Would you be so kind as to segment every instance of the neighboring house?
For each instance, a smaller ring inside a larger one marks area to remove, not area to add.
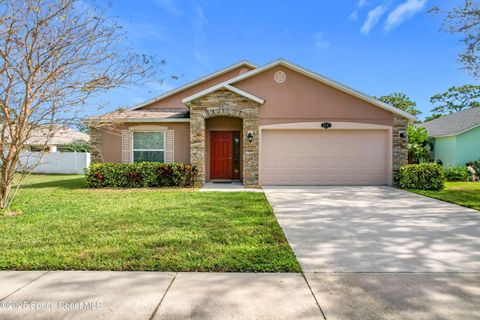
[[[429,135],[434,140],[433,155],[435,161],[441,161],[445,166],[450,165],[456,166],[457,165],[463,166],[470,161],[480,159],[480,108],[472,108],[441,117],[420,125],[425,127]]]
[[[66,151],[65,146],[73,144],[85,144],[89,143],[89,135],[69,128],[63,128],[57,129],[53,132],[49,132],[47,128],[34,129],[30,137],[27,141],[25,147],[25,151],[37,152],[42,151],[46,144],[46,152],[61,152]],[[47,139],[50,134],[50,136],[47,143]]]
[[[260,68],[248,62],[241,62],[129,109],[89,118],[92,131],[92,161],[119,162],[127,163],[143,161],[185,162],[198,166],[200,182],[241,180],[245,186],[272,185],[391,185],[394,172],[407,162],[406,139],[406,128],[409,121],[414,120],[413,116],[364,94],[298,66],[283,60],[277,60]]]
[[[70,174],[80,174],[84,173],[84,169],[89,167],[90,163],[90,153],[86,152],[69,152],[68,145],[77,144],[88,144],[90,139],[89,135],[67,128],[56,128],[52,131],[45,127],[33,129],[20,155],[16,170],[37,173]],[[45,150],[45,152],[40,151]]]

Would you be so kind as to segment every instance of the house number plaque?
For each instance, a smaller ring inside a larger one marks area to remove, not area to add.
[[[332,127],[332,124],[329,122],[323,122],[321,125],[322,128],[327,129]]]

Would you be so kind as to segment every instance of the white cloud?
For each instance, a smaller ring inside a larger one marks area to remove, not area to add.
[[[208,21],[201,6],[197,6],[195,16],[193,21],[194,31],[194,47],[193,51],[194,57],[199,64],[204,67],[210,68],[210,56],[207,49],[207,39],[205,29],[208,24]]]
[[[149,39],[155,41],[164,41],[168,40],[167,36],[167,32],[165,27],[157,24],[145,23],[134,23],[130,21],[121,20],[122,24],[128,33],[130,37],[140,39]]]
[[[386,7],[382,5],[380,5],[369,11],[367,17],[362,26],[360,30],[362,34],[368,34],[373,27],[378,23],[381,17],[385,12],[386,11]]]
[[[160,80],[160,81],[149,82],[145,84],[145,88],[146,87],[150,90],[148,91],[157,92],[164,92],[169,91],[175,88],[175,86],[169,83],[167,83],[164,81]]]
[[[354,11],[349,15],[348,20],[355,21],[359,20],[358,19],[358,11],[356,10]]]
[[[329,47],[330,45],[330,44],[325,38],[323,33],[321,32],[317,32],[314,36],[314,41],[316,49],[319,50],[325,49]]]
[[[369,2],[368,0],[359,0],[357,5],[359,6],[357,7],[362,7],[366,6]]]
[[[385,31],[389,31],[402,23],[406,20],[412,17],[421,10],[423,9],[428,0],[406,0],[405,2],[399,5],[389,14],[387,19],[385,23]]]
[[[349,15],[348,20],[355,21],[359,20],[358,19],[358,13],[359,9],[368,5],[369,3],[369,1],[367,0],[358,0],[357,3],[355,10]]]
[[[175,0],[155,0],[155,4],[156,3],[161,6],[173,15],[175,16],[179,16],[183,15],[183,13],[178,7]]]

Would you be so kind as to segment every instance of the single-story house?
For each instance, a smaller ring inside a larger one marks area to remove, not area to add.
[[[65,147],[72,144],[88,144],[90,138],[88,134],[74,130],[70,128],[57,128],[52,131],[47,128],[39,128],[33,130],[24,147],[25,151],[35,152],[42,151],[44,147],[47,152],[60,152],[65,151]]]
[[[199,182],[241,180],[245,186],[274,185],[392,185],[394,171],[407,162],[406,137],[406,126],[415,119],[412,115],[339,83],[292,63],[280,59],[260,67],[245,61],[233,65],[126,110],[121,110],[87,119],[91,127],[92,161],[132,163],[142,161],[184,162],[194,164],[199,169]]]
[[[480,159],[480,108],[470,108],[423,123],[421,126],[425,127],[430,137],[433,141],[433,148],[432,155],[435,161],[441,161],[445,166],[449,165],[456,166],[462,166],[471,161]]]

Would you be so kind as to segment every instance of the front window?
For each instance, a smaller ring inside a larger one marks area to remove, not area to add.
[[[133,132],[133,162],[164,162],[164,132]]]

